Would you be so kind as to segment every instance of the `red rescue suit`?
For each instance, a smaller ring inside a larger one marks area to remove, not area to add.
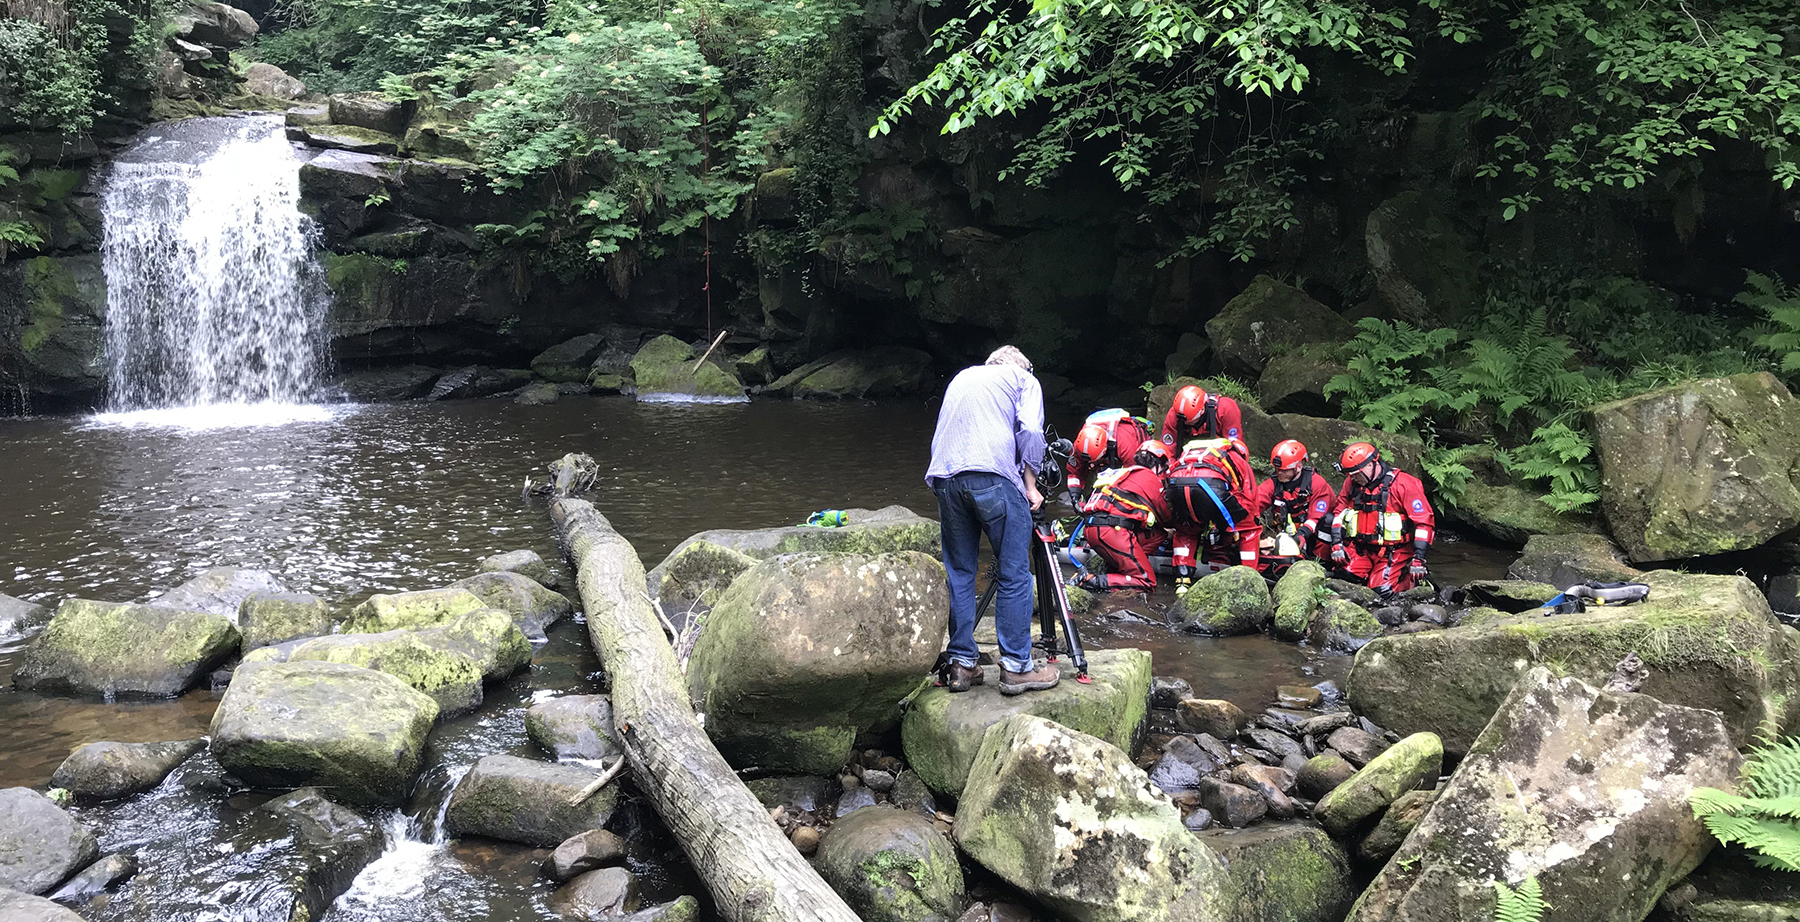
[[[1197,426],[1191,427],[1178,415],[1173,405],[1166,414],[1158,437],[1173,450],[1195,439],[1234,438],[1243,439],[1242,413],[1239,404],[1232,398],[1215,394],[1208,394],[1203,412]]]
[[[1271,577],[1299,559],[1315,559],[1328,554],[1338,500],[1337,493],[1311,466],[1305,466],[1293,480],[1283,482],[1273,477],[1259,482],[1249,508],[1251,516],[1264,525],[1265,533],[1274,535],[1276,547],[1261,557],[1263,564]]]
[[[1257,566],[1261,527],[1249,511],[1256,489],[1256,480],[1241,442],[1231,439],[1202,439],[1188,442],[1168,473],[1168,495],[1174,530],[1174,563],[1178,577],[1192,573],[1196,566],[1196,551],[1204,534],[1207,540],[1206,561],[1220,564]]]
[[[1092,495],[1083,503],[1081,510],[1085,515],[1083,536],[1105,562],[1104,589],[1155,589],[1156,578],[1148,553],[1161,542],[1170,512],[1164,493],[1164,478],[1151,469],[1135,465],[1101,473],[1096,479]]]
[[[1349,561],[1341,566],[1360,581],[1379,591],[1402,592],[1415,586],[1419,579],[1410,570],[1415,559],[1422,561],[1435,536],[1435,513],[1418,478],[1382,463],[1369,484],[1358,484],[1355,477],[1347,477],[1338,498],[1338,511],[1333,538],[1344,547]]]
[[[1107,432],[1107,450],[1097,462],[1082,456],[1072,456],[1067,463],[1067,487],[1078,508],[1097,477],[1102,471],[1123,467],[1131,463],[1142,443],[1150,437],[1147,423],[1122,409],[1099,410],[1088,417],[1083,425],[1098,425]]]

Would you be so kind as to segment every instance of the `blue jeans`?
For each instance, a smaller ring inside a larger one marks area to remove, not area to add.
[[[975,667],[979,653],[973,637],[977,617],[975,592],[980,534],[985,533],[998,558],[998,585],[995,620],[1004,670],[1025,673],[1033,668],[1030,641],[1033,594],[1030,554],[1033,526],[1030,508],[1021,490],[1005,477],[988,472],[970,471],[935,481],[933,489],[938,501],[942,541],[942,559],[946,570],[950,602],[949,653],[952,660],[966,667]]]

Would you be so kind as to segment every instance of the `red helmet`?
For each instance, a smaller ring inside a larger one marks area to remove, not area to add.
[[[1189,425],[1197,425],[1203,416],[1208,395],[1204,389],[1196,385],[1187,385],[1178,390],[1175,396],[1173,406],[1177,416]]]
[[[1082,427],[1073,443],[1073,457],[1086,458],[1089,462],[1098,463],[1106,453],[1108,442],[1108,435],[1104,428],[1095,424],[1089,424]]]
[[[1377,449],[1372,444],[1365,442],[1355,442],[1345,448],[1340,458],[1339,466],[1342,471],[1352,471],[1372,459],[1378,459]]]
[[[1134,463],[1161,473],[1167,471],[1170,465],[1170,451],[1161,441],[1154,439],[1148,439],[1140,445],[1134,459]]]
[[[1274,446],[1271,455],[1271,460],[1277,470],[1283,471],[1296,470],[1303,465],[1307,457],[1307,449],[1300,441],[1292,439],[1287,439]]]

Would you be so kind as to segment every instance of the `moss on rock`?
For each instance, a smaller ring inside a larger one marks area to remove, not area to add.
[[[452,716],[470,710],[481,703],[483,674],[480,663],[465,654],[431,645],[412,631],[398,630],[376,634],[343,634],[304,641],[287,652],[286,662],[319,661],[354,665],[391,675],[432,698],[443,716]],[[271,657],[274,651],[261,655],[253,654],[246,662],[255,663]]]
[[[1429,732],[1412,734],[1382,752],[1356,773],[1319,800],[1314,810],[1315,818],[1334,836],[1346,838],[1372,823],[1396,800],[1405,793],[1435,784],[1441,772],[1444,752],[1442,742],[1438,736]]]
[[[699,602],[710,606],[716,602],[720,594],[740,575],[756,563],[755,558],[734,549],[703,540],[686,542],[657,567],[651,589],[664,606]]]
[[[735,377],[711,362],[701,362],[696,369],[693,363],[696,357],[692,347],[671,336],[661,335],[644,344],[629,363],[639,399],[650,397],[690,397],[739,400],[743,398],[744,387]]]
[[[483,598],[463,588],[447,588],[399,593],[373,595],[353,609],[342,627],[346,633],[375,633],[404,628],[428,627],[444,623],[466,613],[489,607]]]
[[[865,922],[955,922],[965,909],[964,882],[955,847],[929,820],[915,812],[880,807],[858,810],[838,820],[824,835],[814,862],[822,876]]]
[[[1303,560],[1292,564],[1276,583],[1273,592],[1274,607],[1273,628],[1275,635],[1286,640],[1297,640],[1306,636],[1316,611],[1328,593],[1322,587],[1329,574],[1322,565],[1315,561]]]
[[[1183,629],[1193,633],[1223,636],[1249,634],[1261,631],[1273,615],[1269,585],[1255,568],[1240,565],[1227,568],[1197,580],[1181,597],[1180,615]]]
[[[1223,919],[1263,922],[1341,922],[1357,892],[1346,852],[1320,828],[1303,822],[1261,824],[1242,830],[1213,829],[1198,833],[1198,842],[1221,858],[1226,871],[1221,902]]]
[[[239,646],[239,633],[227,618],[209,613],[139,605],[67,599],[21,658],[12,680],[18,688],[74,692],[78,694],[164,697],[177,695],[231,656]]]

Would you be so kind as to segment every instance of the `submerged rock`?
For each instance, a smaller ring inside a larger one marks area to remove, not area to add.
[[[112,799],[155,788],[181,763],[206,746],[204,739],[182,741],[139,743],[99,742],[86,744],[75,750],[54,772],[50,783],[55,787],[66,789],[79,798]]]
[[[241,650],[246,653],[256,649],[297,639],[315,637],[331,633],[334,623],[330,610],[322,600],[308,593],[296,593],[255,591],[245,597],[237,612],[237,621],[241,635]]]
[[[1122,749],[1130,749],[1148,715],[1148,689],[1151,677],[1151,656],[1147,651],[1120,648],[1088,652],[1091,685],[1076,683],[1074,666],[1065,658],[1058,663],[1063,678],[1055,688],[1008,697],[998,693],[999,666],[982,666],[987,681],[967,692],[954,694],[944,687],[927,687],[919,692],[902,721],[902,740],[908,764],[932,790],[960,796],[987,731],[1005,719],[1016,714],[1031,714],[1089,734]]]
[[[1174,807],[1121,750],[1101,740],[1029,714],[1016,714],[995,725],[987,735],[970,770],[957,815],[955,838],[965,853],[1013,886],[1019,887],[1064,918],[1088,922],[1160,919],[1206,922],[1231,918],[1219,905],[1227,880],[1220,860],[1197,842]]]
[[[570,759],[609,760],[620,755],[622,751],[614,738],[613,718],[610,700],[606,695],[569,695],[534,704],[525,712],[526,731],[532,742],[558,760]]]
[[[317,788],[302,788],[268,801],[245,817],[244,825],[233,837],[234,844],[244,852],[259,854],[257,878],[280,894],[279,900],[292,908],[273,907],[272,919],[318,919],[339,895],[348,890],[359,872],[377,857],[383,845],[379,830],[355,812],[331,801]]]
[[[98,843],[94,834],[44,795],[24,787],[0,789],[0,896],[11,890],[32,894],[42,894],[55,887],[79,869],[93,862],[98,855]]]
[[[1696,786],[1731,787],[1741,759],[1716,713],[1666,704],[1642,694],[1604,692],[1576,679],[1557,679],[1539,667],[1519,681],[1417,827],[1357,903],[1349,922],[1485,922],[1494,916],[1494,880],[1514,886],[1535,876],[1547,902],[1569,916],[1593,922],[1636,922],[1648,915],[1660,893],[1697,866],[1714,843],[1688,805],[1688,795]]]
[[[541,638],[557,622],[573,614],[574,607],[568,598],[521,574],[510,572],[488,572],[453,583],[448,589],[465,590],[481,598],[489,607],[508,612],[528,637]]]
[[[401,593],[373,595],[353,609],[341,628],[347,633],[377,633],[398,629],[436,626],[458,616],[489,606],[484,599],[463,588],[445,588]]]
[[[210,750],[224,768],[254,786],[279,788],[319,784],[350,803],[394,804],[403,801],[418,770],[426,737],[439,712],[434,700],[392,676],[348,664],[308,661],[250,665],[239,668],[212,719]]]
[[[1198,834],[1198,842],[1222,859],[1226,874],[1220,901],[1221,917],[1236,922],[1341,922],[1357,893],[1350,863],[1343,849],[1318,827],[1297,822],[1263,824],[1250,829],[1212,829]]]
[[[856,733],[895,716],[897,704],[917,687],[943,647],[948,615],[948,602],[941,563],[916,551],[891,554],[793,554],[762,561],[735,580],[710,613],[688,663],[688,685],[697,710],[705,715],[705,729],[727,759],[740,766],[811,773],[831,772],[847,762]]]
[[[271,574],[264,570],[230,567],[216,567],[184,582],[147,603],[152,606],[211,613],[235,620],[245,599],[256,593],[283,593],[287,589]]]
[[[51,613],[49,607],[0,594],[0,641],[16,639],[41,626],[49,620]]]
[[[1180,610],[1181,628],[1193,633],[1223,636],[1257,633],[1265,627],[1274,614],[1268,584],[1254,567],[1234,566],[1197,580],[1181,597]]]
[[[12,681],[18,688],[88,694],[168,697],[180,694],[232,655],[239,645],[239,633],[230,620],[220,615],[160,607],[70,599],[62,603],[54,617],[21,658]]]
[[[637,877],[625,868],[613,867],[586,872],[573,879],[553,893],[550,898],[550,906],[560,916],[574,922],[586,922],[618,918],[635,911],[641,904],[640,885]]]
[[[955,922],[965,907],[964,883],[955,847],[929,820],[915,813],[879,807],[858,811],[836,822],[823,836],[814,863],[823,879],[837,891],[864,922]]]
[[[446,814],[446,826],[451,835],[478,835],[547,848],[557,846],[574,835],[604,826],[613,813],[618,797],[618,783],[611,783],[574,806],[568,800],[600,775],[600,771],[572,764],[541,762],[504,755],[491,755],[482,757],[459,782],[451,795]]]
[[[559,585],[560,578],[556,570],[543,560],[537,552],[529,550],[516,550],[483,558],[478,564],[480,572],[512,572],[533,580],[547,588],[554,589]]]

